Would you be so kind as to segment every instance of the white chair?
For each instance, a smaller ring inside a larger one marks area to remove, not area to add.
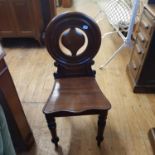
[[[100,66],[100,69],[102,69],[108,65],[118,53],[122,51],[123,48],[130,47],[128,48],[132,47],[131,38],[133,31],[134,26],[139,6],[140,1],[138,0],[132,0],[134,1],[128,0],[98,0],[97,2],[100,7],[100,11],[97,14],[95,18],[96,20],[96,22],[98,22],[102,21],[104,16],[102,15],[105,15],[109,22],[112,26],[114,29],[114,31],[105,33],[102,37],[103,40],[106,37],[115,33],[118,33],[122,39],[123,41],[122,45],[115,51],[114,52],[103,65]]]

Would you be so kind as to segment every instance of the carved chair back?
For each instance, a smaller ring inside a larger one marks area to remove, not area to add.
[[[98,26],[95,22],[94,20],[82,13],[76,12],[68,12],[70,13],[65,13],[58,16],[53,19],[49,24],[46,30],[45,41],[46,46],[50,55],[55,59],[55,65],[57,68],[57,72],[53,74],[55,78],[73,77],[90,76],[95,76],[95,71],[92,70],[91,65],[95,62],[92,60],[97,53],[100,47],[101,41],[101,34],[100,30]]]

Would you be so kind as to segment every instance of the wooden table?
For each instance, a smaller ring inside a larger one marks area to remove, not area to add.
[[[7,66],[4,59],[5,54],[0,44],[0,104],[2,105],[6,118],[11,136],[15,149],[18,152],[25,151],[31,147],[34,142],[34,140],[33,135],[26,118],[21,104],[15,87],[11,76]]]

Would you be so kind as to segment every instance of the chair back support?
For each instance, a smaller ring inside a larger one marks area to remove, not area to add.
[[[70,12],[68,13],[64,13],[60,15],[59,15],[52,20],[47,27],[45,37],[45,44],[49,53],[55,60],[55,65],[57,68],[57,72],[53,74],[55,78],[73,77],[88,76],[95,76],[95,71],[92,70],[91,66],[94,62],[92,60],[97,53],[100,47],[101,41],[101,33],[99,28],[95,21],[89,17],[82,13],[76,12]]]

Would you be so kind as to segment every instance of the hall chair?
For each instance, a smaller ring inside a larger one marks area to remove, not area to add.
[[[45,43],[48,51],[55,61],[55,65],[57,69],[56,73],[54,73],[55,82],[51,93],[46,104],[43,109],[43,112],[47,121],[48,127],[51,133],[52,137],[52,141],[57,148],[59,139],[57,135],[55,117],[63,117],[85,115],[98,115],[98,130],[96,140],[99,147],[103,139],[103,134],[106,122],[108,111],[112,106],[103,94],[98,85],[95,79],[95,71],[91,67],[95,62],[92,60],[97,53],[100,47],[101,41],[101,33],[99,28],[95,21],[89,17],[82,13],[76,12],[71,12],[62,14],[54,18],[49,24],[46,30],[45,37]]]
[[[104,64],[100,66],[100,69],[102,69],[106,67],[115,57],[115,56],[125,48],[131,48],[132,46],[132,36],[136,20],[137,14],[139,9],[140,1],[138,0],[97,0],[97,3],[100,8],[95,18],[97,23],[102,21],[106,18],[112,27],[114,31],[108,32],[102,35],[102,39],[106,38],[108,36],[112,35],[116,33],[117,34],[122,38],[123,42],[119,48],[115,50],[111,56],[106,60]]]

